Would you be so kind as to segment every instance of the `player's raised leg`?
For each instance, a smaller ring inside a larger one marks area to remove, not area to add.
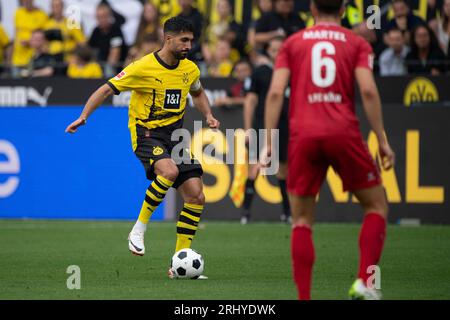
[[[381,184],[370,188],[359,190],[353,192],[359,201],[364,211],[364,219],[359,237],[360,258],[359,269],[357,279],[351,287],[349,294],[351,299],[381,299],[380,292],[371,287],[373,285],[366,282],[371,275],[368,271],[370,266],[377,265],[380,259],[386,234],[386,220],[388,208],[384,187]]]
[[[291,253],[292,257],[293,275],[297,288],[299,300],[310,300],[311,296],[312,270],[315,258],[314,248],[312,234],[312,227],[314,220],[315,198],[314,196],[300,196],[289,194],[292,218]]]
[[[172,186],[178,175],[178,168],[172,159],[160,159],[154,163],[154,170],[156,177],[147,189],[144,202],[143,202],[138,219],[129,235],[129,249],[133,254],[141,256],[145,254],[144,235],[146,231],[148,223],[153,213],[161,202],[162,202],[168,190]]]

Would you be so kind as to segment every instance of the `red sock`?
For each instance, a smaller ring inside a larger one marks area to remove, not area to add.
[[[297,287],[299,300],[310,300],[310,296],[312,276],[312,270],[315,258],[312,236],[312,229],[308,226],[303,225],[294,227],[292,231],[291,245],[291,249],[293,268],[293,276]]]
[[[360,263],[358,277],[362,279],[366,285],[367,279],[372,275],[367,273],[367,268],[372,265],[376,265],[381,257],[386,231],[386,221],[382,216],[376,213],[370,213],[365,216],[359,237],[360,257]]]

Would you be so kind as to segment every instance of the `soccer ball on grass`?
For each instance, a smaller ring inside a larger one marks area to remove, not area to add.
[[[172,258],[171,263],[171,271],[174,277],[178,279],[197,279],[203,273],[204,267],[204,262],[203,258],[200,254],[195,251],[191,249],[182,249],[175,253]]]

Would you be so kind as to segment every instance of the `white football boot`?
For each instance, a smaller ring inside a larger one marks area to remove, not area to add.
[[[168,273],[168,277],[171,279],[177,279],[177,278],[176,274],[172,271],[172,268],[169,268]],[[208,278],[208,277],[204,275],[200,275],[196,280],[207,280]]]
[[[128,237],[129,250],[135,255],[142,256],[145,254],[144,236],[145,232],[141,230],[137,230],[136,228],[133,228]]]
[[[362,279],[357,279],[352,285],[349,291],[349,298],[352,300],[381,300],[381,292],[378,290],[373,288],[369,288],[363,283]]]
[[[172,268],[169,268],[168,273],[168,277],[171,279],[176,279],[176,275],[175,274],[172,270]]]

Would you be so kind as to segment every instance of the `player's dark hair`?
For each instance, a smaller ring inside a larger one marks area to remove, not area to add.
[[[172,17],[165,22],[164,25],[163,30],[164,28],[164,34],[170,33],[177,34],[185,32],[194,32],[194,28],[191,22],[187,20],[180,17]]]
[[[314,3],[316,7],[320,13],[332,15],[339,14],[340,11],[344,3],[344,0],[313,0]]]

